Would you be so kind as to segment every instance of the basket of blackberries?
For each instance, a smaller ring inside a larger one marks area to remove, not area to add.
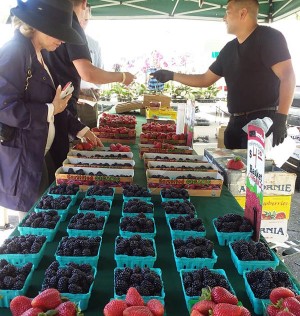
[[[72,262],[79,264],[89,264],[96,267],[97,266],[100,254],[100,250],[101,246],[102,238],[98,236],[96,237],[88,237],[84,236],[72,237],[67,237],[63,237],[58,246],[55,255],[57,261],[62,265]]]
[[[110,213],[112,202],[111,200],[99,200],[95,198],[91,197],[92,198],[84,198],[81,202],[78,209],[78,213],[82,213],[86,214],[87,213],[94,213],[97,217],[101,216],[105,216],[109,217]]]
[[[90,186],[86,193],[86,197],[92,197],[96,199],[105,200],[111,200],[111,202],[114,198],[115,192],[115,188],[113,188],[108,186],[92,185],[94,186]]]
[[[122,209],[122,216],[135,216],[141,213],[142,213],[148,218],[153,218],[154,214],[154,207],[153,203],[144,201],[137,199],[132,199],[127,202],[123,202]]]
[[[47,241],[49,242],[53,241],[55,235],[56,235],[59,225],[61,221],[61,217],[56,210],[48,210],[50,211],[38,212],[30,212],[27,217],[24,218],[22,222],[18,225],[18,229],[21,235],[31,234],[34,235],[39,235],[46,236]]]
[[[165,211],[165,215],[167,219],[170,219],[175,217],[184,216],[188,216],[192,218],[197,217],[196,209],[194,205],[194,204],[189,201],[184,201],[184,202],[176,200],[172,200],[167,202],[162,202],[161,205]]]
[[[1,297],[0,302],[0,307],[9,307],[11,301],[14,297],[26,294],[28,288],[31,283],[32,275],[33,275],[34,267],[32,263],[14,264],[10,263],[4,259],[0,259],[0,293]]]
[[[144,268],[138,267],[132,268],[127,267],[123,268],[114,268],[114,298],[124,300],[127,292],[130,287],[134,287],[139,293],[143,298],[145,303],[152,299],[156,299],[160,301],[164,306],[164,299],[165,295],[164,288],[162,280],[162,273],[161,269],[155,268]]]
[[[68,196],[71,198],[71,205],[74,206],[78,198],[80,192],[79,189],[79,185],[77,184],[72,184],[68,185],[67,183],[61,183],[63,184],[55,185],[54,185],[49,188],[48,195],[50,195],[56,198],[60,197],[61,195]]]
[[[253,307],[255,313],[262,316],[264,309],[264,304],[270,304],[270,294],[274,288],[282,287],[287,288],[296,294],[300,294],[300,293],[290,276],[287,272],[283,271],[276,271],[272,268],[268,268],[266,269],[257,269],[253,271],[244,271],[243,274],[245,285],[246,292]]]
[[[236,214],[230,213],[223,216],[220,216],[214,219],[213,220],[213,225],[220,245],[227,245],[231,242],[238,240],[250,240],[253,234],[253,229],[251,224],[249,220],[243,216]]]
[[[42,259],[45,250],[46,244],[46,236],[30,235],[14,236],[10,238],[5,239],[3,243],[0,247],[0,259],[7,259],[10,263],[18,265],[19,264],[24,264],[30,262],[34,265],[34,268],[37,268],[41,259]]]
[[[91,295],[97,270],[96,268],[89,264],[79,264],[72,262],[65,265],[60,265],[58,261],[53,261],[45,271],[45,277],[42,284],[42,291],[51,288],[55,288],[60,292],[62,297],[66,297],[71,301],[77,304],[82,311],[87,309]]]
[[[137,199],[148,202],[151,202],[151,193],[149,189],[141,186],[137,184],[132,184],[128,185],[128,184],[124,186],[123,187],[123,201],[126,202],[127,202],[132,199]]]
[[[188,200],[189,202],[190,198],[189,194],[187,190],[183,188],[179,188],[171,187],[169,188],[162,188],[160,193],[162,202],[174,201],[178,201],[183,202]]]
[[[172,239],[176,239],[179,238],[184,239],[191,236],[192,237],[196,238],[197,237],[205,237],[206,235],[206,231],[203,222],[200,218],[196,218],[189,216],[178,216],[180,217],[167,218],[167,223],[170,229]]]
[[[129,216],[121,217],[120,222],[119,232],[120,236],[127,238],[137,234],[141,235],[144,238],[155,238],[156,233],[156,229],[155,222],[153,218],[148,218],[142,213],[135,216]]]
[[[71,202],[72,200],[70,196],[66,196],[62,195],[58,197],[54,197],[50,195],[44,195],[38,202],[35,207],[34,210],[36,212],[42,212],[46,210],[56,210],[59,216],[60,214],[62,220],[63,222],[66,218],[71,207]]]
[[[67,230],[68,235],[71,237],[83,236],[90,237],[102,236],[104,231],[105,226],[107,221],[107,217],[105,216],[96,216],[95,213],[78,213],[71,218],[68,225]]]
[[[229,245],[230,250],[232,259],[235,266],[238,271],[238,273],[242,275],[244,270],[251,271],[258,269],[276,268],[279,264],[279,259],[274,253],[268,246],[268,245],[261,241],[255,242],[252,240],[248,241],[242,240],[237,240],[239,241],[230,242]]]
[[[117,267],[128,267],[133,268],[137,266],[142,267],[147,267],[152,268],[156,260],[157,256],[156,248],[154,239],[146,239],[141,237],[141,235],[134,235],[129,238],[125,238],[118,236],[115,241],[115,260],[117,264]]]
[[[202,289],[209,287],[212,288],[217,286],[221,286],[230,292],[235,295],[235,293],[229,281],[225,271],[222,269],[209,269],[206,267],[199,269],[184,269],[180,270],[180,274],[181,282],[186,303],[187,308],[190,309],[190,302],[197,300],[198,301],[202,293]]]
[[[213,242],[205,238],[199,237],[189,237],[185,239],[176,239],[172,240],[172,246],[176,264],[177,269],[178,273],[181,269],[200,269],[206,266],[208,268],[212,268],[217,261],[217,256],[214,250],[214,246]]]

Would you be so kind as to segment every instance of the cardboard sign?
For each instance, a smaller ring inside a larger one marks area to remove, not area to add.
[[[260,128],[254,125],[249,124],[248,127],[247,167],[246,178],[246,194],[245,213],[245,217],[249,219],[253,226],[254,230],[253,239],[258,242],[260,235],[260,230],[262,213],[263,197],[264,180],[265,160],[265,136],[264,131]]]

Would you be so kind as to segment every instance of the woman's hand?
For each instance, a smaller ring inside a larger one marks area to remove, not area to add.
[[[54,110],[53,115],[55,115],[64,111],[67,106],[68,102],[70,99],[72,95],[73,94],[71,94],[67,96],[63,99],[60,97],[62,89],[61,85],[60,84],[57,88],[55,97],[54,98],[52,102],[53,106],[54,106]]]
[[[84,139],[85,138],[91,143],[95,146],[101,147],[105,147],[104,146],[101,141],[100,138],[97,137],[92,131],[88,130],[84,135]]]

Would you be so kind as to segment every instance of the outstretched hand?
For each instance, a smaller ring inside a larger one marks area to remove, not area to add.
[[[272,133],[273,133],[273,143],[272,145],[273,147],[278,145],[283,142],[287,135],[287,128],[286,124],[287,120],[287,115],[279,113],[275,113],[275,115],[273,119],[273,123],[266,134],[266,138],[267,137]]]
[[[153,78],[157,79],[159,82],[164,83],[170,80],[173,80],[174,76],[174,72],[167,70],[159,70],[155,72],[150,74]]]

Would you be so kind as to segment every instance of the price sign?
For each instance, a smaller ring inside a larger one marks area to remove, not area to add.
[[[246,191],[245,217],[249,219],[252,224],[254,228],[254,233],[253,240],[258,241],[260,236],[260,232],[263,198],[264,177],[265,163],[265,136],[264,131],[260,128],[254,125],[248,125],[248,138],[247,161]]]

